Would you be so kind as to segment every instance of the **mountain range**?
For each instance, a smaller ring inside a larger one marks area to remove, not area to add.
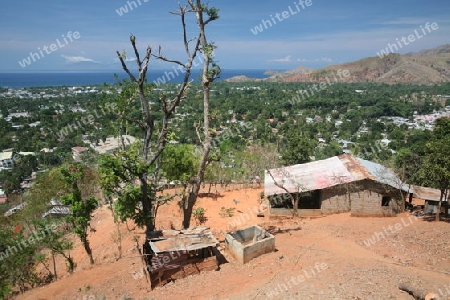
[[[262,81],[277,82],[322,82],[327,80],[327,78],[333,80],[339,70],[348,70],[349,76],[338,78],[339,82],[372,82],[393,84],[400,83],[406,83],[430,85],[450,81],[450,43],[431,49],[424,50],[416,53],[408,53],[403,55],[394,53],[388,55],[364,58],[360,60],[337,65],[332,65],[319,69],[312,69],[301,66],[295,69],[283,72],[268,71],[267,73],[270,77],[262,79],[254,79],[243,76],[238,76],[225,80],[231,82]]]

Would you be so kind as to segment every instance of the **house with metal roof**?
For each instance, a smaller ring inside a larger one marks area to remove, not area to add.
[[[71,207],[67,205],[65,205],[57,198],[53,198],[48,204],[48,208],[49,208],[46,212],[42,214],[42,218],[51,217],[56,218],[65,217],[71,214]]]
[[[404,210],[406,198],[409,188],[393,171],[379,164],[346,154],[317,161],[274,169],[265,171],[265,178],[264,185],[265,195],[270,203],[270,212],[274,215],[284,215],[297,214],[301,216],[319,216],[329,214],[345,212],[351,212],[353,216],[393,216]]]
[[[417,186],[412,186],[411,190],[411,194],[414,198],[423,200],[424,204],[423,207],[425,213],[434,214],[438,213],[439,207],[439,203],[441,199],[441,190],[427,187]],[[444,194],[441,205],[441,212],[445,212],[449,209],[449,205],[448,196]]]

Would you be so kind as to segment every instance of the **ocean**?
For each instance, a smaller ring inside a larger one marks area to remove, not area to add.
[[[35,73],[0,73],[0,87],[14,88],[54,86],[83,86],[103,84],[105,83],[112,84],[124,79],[128,79],[128,75],[123,71],[117,72],[118,78],[114,77],[114,71],[102,72],[97,73],[91,72],[81,73],[83,72],[73,73],[53,73],[49,72]],[[149,70],[147,77],[148,82],[160,81],[160,83],[164,82],[171,82],[175,83],[183,81],[183,75],[180,71],[177,75],[173,70]],[[264,74],[267,70],[257,69],[224,69],[218,81],[230,78],[235,76],[244,75],[251,78],[264,78],[269,76]],[[199,81],[200,69],[193,70],[191,78],[195,81]]]

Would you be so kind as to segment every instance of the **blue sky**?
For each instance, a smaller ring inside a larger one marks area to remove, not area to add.
[[[220,9],[220,19],[211,23],[207,30],[208,38],[217,43],[216,57],[223,69],[290,69],[300,66],[315,68],[357,60],[369,56],[376,56],[378,51],[402,38],[421,30],[427,22],[438,24],[438,29],[429,32],[421,38],[402,47],[398,53],[414,52],[450,43],[450,0],[381,0],[377,1],[357,0],[311,0],[308,7],[306,2],[302,7],[298,0],[238,0],[209,0],[210,5]],[[177,8],[178,0],[134,0],[136,6],[131,10],[127,0],[79,0],[73,1],[51,0],[16,0],[2,2],[0,13],[0,72],[22,72],[63,70],[68,71],[90,68],[110,70],[119,68],[115,54],[116,50],[130,49],[128,40],[131,32],[136,36],[141,49],[149,45],[156,47],[161,46],[166,56],[180,59],[184,59],[181,41],[181,29],[179,17],[168,13]],[[45,46],[49,47],[54,44],[54,51],[48,50],[24,68],[18,62],[28,58],[31,52],[36,53]],[[262,24],[264,19],[267,27],[257,34],[251,31]],[[68,40],[67,36],[70,31],[79,33],[79,39]],[[196,27],[192,19],[188,24],[193,37]],[[155,61],[152,68],[164,68],[168,66]],[[116,12],[122,7],[127,7],[128,12],[120,15]],[[272,22],[271,28],[266,21]]]

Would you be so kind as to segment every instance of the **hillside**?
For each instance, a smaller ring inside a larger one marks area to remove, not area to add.
[[[328,66],[324,68],[316,70],[300,67],[293,70],[275,74],[263,80],[265,81],[306,82],[319,82],[326,81],[327,76],[331,81],[339,69],[349,71],[350,76],[340,79],[339,82],[370,82],[394,84],[399,83],[421,84],[430,85],[450,81],[450,45],[445,45],[435,48],[421,51],[417,53],[409,53],[405,55],[393,54],[392,53],[381,58],[377,56],[365,58],[354,62]],[[232,78],[227,81],[233,82],[236,81],[255,81],[244,78]]]
[[[37,288],[15,298],[21,300],[38,299],[251,299],[413,299],[397,288],[400,282],[409,282],[422,289],[437,292],[442,291],[441,299],[447,299],[450,281],[448,251],[450,246],[446,233],[449,224],[445,222],[436,223],[414,218],[406,213],[390,218],[355,218],[346,213],[315,219],[279,219],[250,217],[246,218],[240,217],[258,204],[258,196],[262,189],[257,187],[231,191],[222,189],[218,198],[201,197],[198,205],[207,208],[206,222],[221,243],[220,250],[228,261],[221,266],[219,271],[205,272],[195,276],[191,276],[152,290],[140,274],[141,264],[132,240],[134,236],[143,237],[143,230],[123,227],[123,257],[116,261],[117,249],[113,243],[115,227],[110,213],[106,207],[100,208],[94,215],[93,223],[96,231],[90,234],[96,264],[91,268],[80,242],[75,242],[75,249],[71,252],[77,263],[77,269],[73,275],[61,274],[65,264],[58,256],[59,279],[49,285]],[[258,223],[275,235],[277,251],[263,255],[244,265],[235,262],[223,248],[224,233],[231,230],[239,223],[241,228]],[[181,213],[176,202],[161,208],[156,225],[163,230],[181,223]],[[403,224],[399,230],[377,241],[374,236],[397,224]],[[235,207],[235,216],[228,218],[219,216],[220,207]],[[240,199],[238,204],[233,203],[233,199]],[[323,266],[317,272],[317,266]],[[301,277],[304,282],[297,281]]]

